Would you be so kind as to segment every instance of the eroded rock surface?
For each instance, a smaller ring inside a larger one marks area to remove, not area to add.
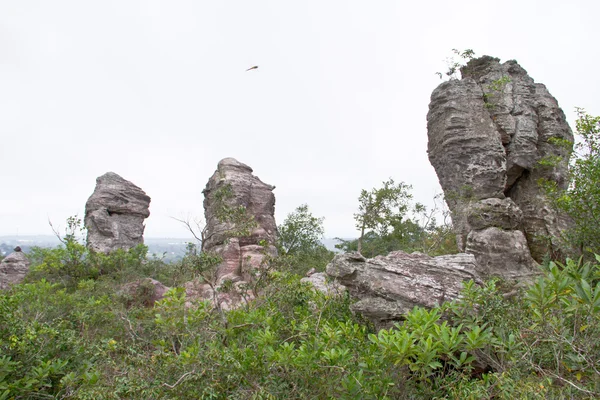
[[[143,244],[144,221],[150,214],[149,210],[150,198],[142,189],[111,171],[97,178],[95,190],[86,203],[85,220],[85,225],[87,229],[87,242],[89,247],[98,252],[108,253],[118,249],[123,249],[127,250],[139,244]]]
[[[535,82],[514,59],[501,64],[498,59],[486,56],[471,61],[461,70],[463,79],[444,82],[432,93],[428,116],[428,150],[429,158],[436,171],[453,219],[459,249],[474,254],[478,262],[482,264],[482,274],[506,272],[506,276],[528,275],[536,270],[534,259],[540,262],[546,254],[554,255],[561,251],[563,244],[558,241],[560,231],[567,227],[569,221],[551,207],[538,181],[544,179],[554,182],[561,188],[565,188],[569,153],[574,139],[563,112],[544,85]],[[502,257],[502,251],[508,251],[507,257]]]
[[[28,272],[29,270],[30,263],[25,254],[21,250],[21,248],[17,246],[14,250],[14,252],[5,257],[0,263],[0,290],[7,289],[14,284],[20,283]]]
[[[215,299],[226,308],[231,308],[253,296],[247,288],[256,272],[261,268],[266,255],[276,255],[277,251],[274,245],[277,235],[277,230],[274,215],[275,197],[273,193],[274,186],[268,185],[252,174],[253,170],[248,166],[232,158],[225,158],[218,163],[217,169],[208,182],[203,192],[205,196],[204,203],[206,226],[206,236],[203,251],[216,254],[224,259],[217,268],[215,274],[216,278],[215,287],[219,287],[229,280],[233,289],[228,293],[219,292],[216,296],[209,284],[189,283],[185,286],[189,297]],[[223,206],[233,211],[243,205],[247,216],[252,217],[254,223],[246,234],[240,234],[239,228],[234,221],[224,219],[222,214]]]
[[[388,327],[395,321],[401,320],[405,314],[416,306],[431,307],[457,298],[463,287],[463,281],[473,280],[481,284],[481,278],[476,270],[475,257],[470,254],[461,254],[432,257],[419,253],[408,254],[401,251],[397,251],[384,256],[367,259],[356,252],[336,255],[326,269],[326,273],[348,289],[351,295],[359,300],[351,306],[353,310],[360,313],[380,328]]]

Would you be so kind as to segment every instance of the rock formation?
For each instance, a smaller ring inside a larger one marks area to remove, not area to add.
[[[306,274],[308,275],[302,278],[300,282],[306,282],[311,284],[315,290],[323,293],[328,296],[338,296],[343,294],[346,292],[346,288],[342,285],[333,279],[328,277],[326,273],[321,272],[317,273]]]
[[[0,263],[0,290],[7,289],[10,285],[20,283],[29,270],[30,263],[29,261],[18,245],[14,250],[14,252],[5,257]]]
[[[389,327],[391,323],[402,319],[405,314],[416,306],[431,307],[457,298],[463,287],[462,283],[471,279],[481,284],[481,280],[476,270],[475,257],[469,254],[461,254],[432,257],[419,253],[408,254],[401,251],[397,251],[384,256],[367,259],[356,252],[336,255],[326,269],[327,274],[347,288],[352,296],[359,300],[351,306],[354,312],[358,312],[371,321],[379,328]]]
[[[561,251],[560,231],[568,226],[568,220],[553,209],[538,182],[542,179],[554,182],[560,187],[565,188],[569,152],[574,139],[563,112],[544,85],[535,82],[514,59],[501,64],[497,58],[485,56],[471,61],[461,69],[462,79],[444,82],[432,93],[428,116],[428,150],[429,158],[436,171],[452,215],[459,249],[475,255],[482,276],[497,275],[516,278],[536,272],[536,261],[540,262],[546,254],[554,255]]]
[[[158,281],[151,278],[143,278],[123,285],[119,293],[127,298],[128,307],[133,304],[141,304],[147,307],[152,307],[156,301],[163,299],[164,295],[170,288]]]
[[[266,254],[276,255],[277,251],[274,245],[277,235],[277,229],[274,217],[275,197],[273,193],[274,186],[263,183],[260,179],[252,174],[253,170],[248,166],[232,158],[225,158],[218,163],[217,169],[208,182],[203,192],[205,197],[204,202],[206,229],[203,251],[221,256],[223,260],[215,272],[215,286],[220,286],[227,281],[231,282],[234,289],[229,293],[219,292],[216,297],[208,284],[200,285],[193,283],[186,285],[189,297],[217,298],[220,304],[226,308],[232,308],[244,298],[252,297],[251,292],[247,290],[247,283],[252,281],[254,273],[261,268]],[[238,214],[241,206],[244,211]],[[267,244],[266,248],[261,244]]]
[[[129,249],[143,243],[144,221],[150,214],[149,210],[150,198],[142,189],[111,171],[96,179],[96,186],[95,190],[86,203],[85,218],[85,225],[87,229],[87,243],[90,248],[98,252],[108,253],[118,249]]]

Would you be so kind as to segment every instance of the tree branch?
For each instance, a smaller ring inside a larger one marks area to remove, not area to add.
[[[193,370],[184,374],[172,385],[166,384],[168,383],[163,383],[163,386],[165,386],[169,388],[170,389],[174,389],[177,385],[181,383],[183,379],[184,379],[188,376],[195,373],[197,371]],[[203,370],[203,372],[201,375],[205,372]]]

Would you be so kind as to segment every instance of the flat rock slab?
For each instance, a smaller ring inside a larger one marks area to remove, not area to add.
[[[400,250],[384,256],[367,259],[356,252],[336,255],[326,269],[327,274],[349,290],[350,294],[358,300],[351,308],[380,327],[390,326],[393,321],[401,320],[405,314],[416,306],[431,307],[457,298],[463,287],[463,282],[471,280],[481,283],[473,254],[461,254],[432,257],[419,253],[408,254]]]

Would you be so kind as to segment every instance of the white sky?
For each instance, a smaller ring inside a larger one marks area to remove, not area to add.
[[[251,166],[260,179],[276,186],[276,218],[279,224],[297,205],[308,203],[315,216],[325,216],[326,236],[356,237],[353,218],[360,190],[373,188],[389,177],[412,184],[416,199],[427,204],[441,189],[426,156],[426,115],[431,92],[440,82],[434,72],[446,70],[444,60],[454,48],[473,48],[477,54],[517,60],[537,82],[545,83],[573,123],[575,105],[600,115],[598,100],[600,53],[600,0],[419,1],[283,0],[160,1],[0,0],[0,183],[0,235],[50,234],[47,219],[62,227],[67,216],[83,213],[85,202],[94,190],[96,177],[112,170],[141,187],[152,199],[146,237],[188,237],[184,227],[168,217],[202,216],[202,190],[221,158],[233,157]],[[259,70],[244,72],[252,65],[259,65]]]

